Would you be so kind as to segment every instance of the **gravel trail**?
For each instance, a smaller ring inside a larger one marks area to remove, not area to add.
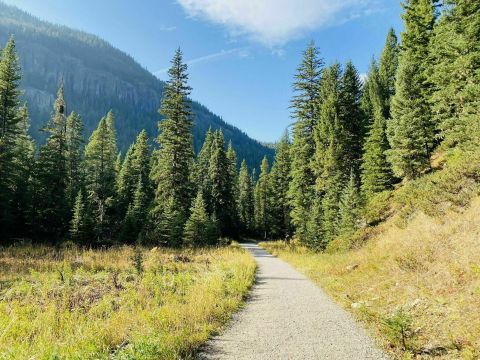
[[[198,359],[246,359],[251,360],[262,359],[332,359],[336,360],[389,359],[386,355],[375,346],[373,342],[355,322],[352,317],[329,299],[322,290],[288,264],[270,254],[254,243],[242,244],[242,246],[250,251],[258,263],[257,281],[244,309],[234,316],[231,326],[218,336],[208,341]]]

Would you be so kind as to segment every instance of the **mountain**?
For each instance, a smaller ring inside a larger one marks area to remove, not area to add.
[[[156,137],[159,117],[158,110],[163,90],[165,84],[140,65],[130,56],[94,35],[42,21],[19,9],[0,2],[0,44],[4,45],[12,34],[15,38],[23,72],[22,86],[32,120],[32,134],[36,140],[41,142],[44,137],[40,130],[49,118],[58,86],[63,78],[68,111],[73,110],[81,115],[85,125],[87,138],[96,126],[99,120],[111,108],[116,116],[116,125],[120,150],[125,151],[141,129],[146,129],[151,137]],[[201,104],[193,101],[193,109],[195,116],[193,134],[195,151],[198,151],[202,144],[205,132],[211,127],[215,129],[221,128],[227,140],[231,140],[240,161],[244,157],[250,167],[258,167],[264,155],[273,158],[273,150],[250,138],[238,128],[228,124]]]

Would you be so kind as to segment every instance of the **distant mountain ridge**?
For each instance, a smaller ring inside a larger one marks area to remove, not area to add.
[[[157,124],[160,117],[158,110],[163,91],[164,83],[158,79],[140,65],[130,56],[96,36],[64,26],[56,25],[41,20],[15,7],[0,2],[0,46],[4,45],[10,36],[14,34],[22,68],[22,87],[25,91],[24,98],[28,105],[32,120],[32,134],[39,142],[44,138],[40,130],[49,118],[57,88],[63,78],[68,112],[73,110],[81,115],[86,127],[85,134],[87,139],[99,120],[111,108],[116,116],[116,124],[119,147],[124,152],[132,142],[141,129],[146,129],[151,137],[157,136]],[[239,160],[245,158],[250,167],[257,167],[265,154],[271,159],[273,155],[272,149],[249,137],[239,129],[225,122],[202,105],[193,100],[193,109],[195,116],[195,123],[193,131],[194,147],[197,152],[201,146],[205,133],[209,127],[213,129],[222,129],[227,140],[231,140]]]

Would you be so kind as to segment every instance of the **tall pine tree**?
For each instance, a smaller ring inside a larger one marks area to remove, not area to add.
[[[192,126],[192,116],[190,100],[188,99],[191,89],[188,85],[187,65],[183,63],[182,51],[178,48],[171,62],[172,66],[168,71],[169,79],[166,84],[159,113],[165,117],[159,124],[160,133],[157,140],[160,147],[156,154],[158,158],[155,162],[155,166],[152,170],[152,177],[156,186],[155,199],[155,206],[152,214],[154,219],[160,226],[156,227],[157,236],[173,245],[181,245],[181,236],[184,224],[187,219],[192,196],[191,173],[193,163]]]
[[[244,234],[251,234],[254,228],[254,221],[253,217],[254,213],[254,192],[252,180],[251,176],[249,174],[247,165],[245,160],[243,160],[240,167],[239,176],[238,206],[238,213],[241,230]]]
[[[265,239],[269,238],[271,233],[271,193],[269,173],[269,164],[266,156],[262,159],[260,174],[255,189],[255,202],[256,206],[254,212],[257,231],[262,238]]]
[[[318,109],[317,107],[323,62],[319,55],[319,51],[312,42],[305,52],[301,63],[297,70],[293,87],[295,94],[291,103],[292,110],[292,115],[295,120],[293,127],[293,136],[291,149],[292,159],[291,173],[292,179],[289,188],[289,200],[291,208],[291,213],[292,221],[295,227],[295,234],[301,241],[305,240],[306,228],[306,224],[313,196],[315,179],[311,166],[311,159],[315,152],[315,142],[313,136],[313,129],[315,128],[318,115]]]

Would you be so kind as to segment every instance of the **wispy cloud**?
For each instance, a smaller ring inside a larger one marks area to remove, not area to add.
[[[225,25],[232,36],[246,35],[252,39],[270,47],[279,47],[291,40],[299,37],[306,32],[330,25],[344,22],[357,17],[366,15],[375,7],[371,4],[378,3],[378,0],[227,0],[176,0],[184,9],[189,16],[205,19],[214,23]]]
[[[168,32],[176,30],[178,28],[175,26],[171,26],[163,25],[159,27],[159,30],[162,31]]]
[[[217,52],[195,58],[192,59],[185,62],[188,66],[191,66],[199,63],[203,63],[213,61],[231,55],[235,55],[241,58],[246,58],[250,56],[249,48],[241,47],[227,50],[223,49]],[[167,72],[169,68],[164,68],[153,72],[154,75],[161,75]]]

